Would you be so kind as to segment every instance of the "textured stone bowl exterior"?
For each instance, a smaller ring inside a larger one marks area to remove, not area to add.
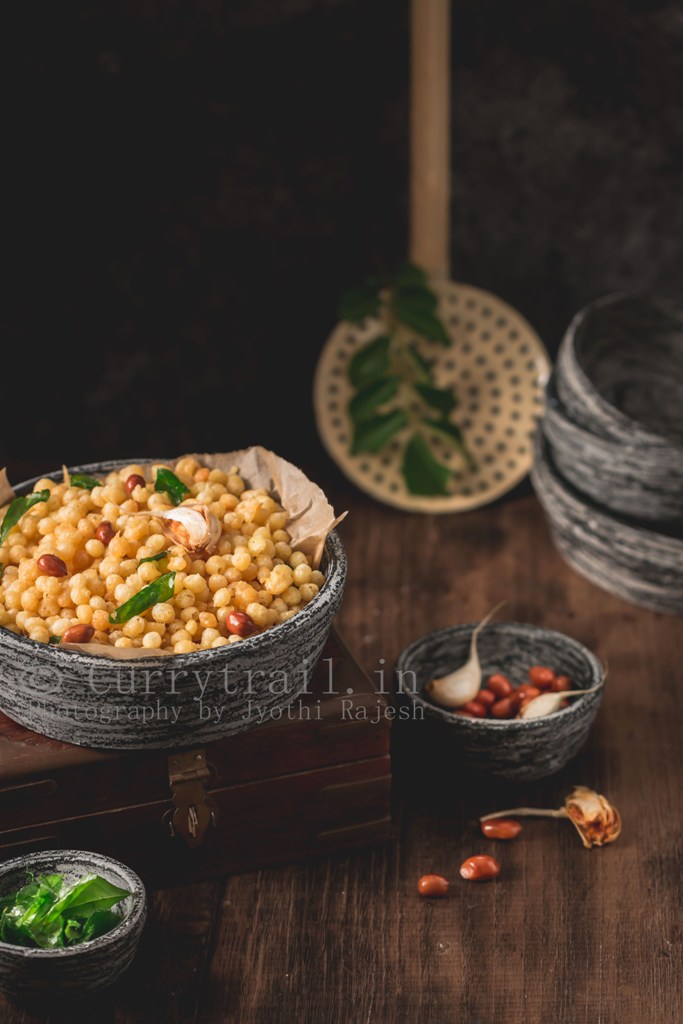
[[[535,460],[531,478],[537,496],[545,512],[555,546],[569,564],[597,586],[630,602],[656,611],[683,614],[683,538],[679,528],[656,528],[651,524],[619,516],[600,507],[579,493],[559,475],[546,445],[540,433],[536,438]]]
[[[541,427],[559,473],[580,492],[605,508],[620,514],[654,522],[683,523],[683,445],[676,457],[667,464],[651,456],[651,449],[621,443],[594,433],[575,423],[559,399],[554,378],[550,378],[546,391],[546,405]]]
[[[17,890],[27,882],[27,870],[33,874],[59,873],[65,876],[66,885],[71,885],[90,874],[97,874],[132,893],[117,907],[122,913],[122,923],[105,935],[84,944],[64,949],[49,950],[26,948],[0,942],[0,990],[15,997],[32,1001],[48,1000],[54,1008],[59,1008],[60,1000],[87,996],[114,983],[132,963],[145,923],[147,906],[145,889],[139,877],[122,863],[100,854],[69,850],[37,852],[0,864],[0,897]]]
[[[305,691],[342,599],[347,571],[346,554],[335,531],[328,537],[322,567],[326,579],[318,595],[292,619],[237,644],[188,654],[117,660],[32,641],[0,627],[0,710],[29,729],[58,740],[99,749],[179,748],[208,743],[271,719]],[[147,457],[75,467],[72,472],[103,473]],[[35,479],[14,488],[19,495],[33,490]],[[61,479],[61,472],[48,475]]]
[[[562,341],[556,364],[556,378],[559,397],[574,422],[597,434],[628,446],[647,449],[649,462],[657,461],[664,467],[679,464],[683,445],[683,314],[647,297],[618,294],[603,298],[587,306],[574,317]]]
[[[534,625],[508,622],[493,622],[485,627],[477,640],[483,680],[496,671],[504,672],[516,686],[526,679],[531,665],[546,665],[569,675],[576,689],[598,688],[595,692],[572,700],[568,708],[539,719],[517,720],[472,719],[460,716],[433,703],[424,691],[426,683],[460,667],[467,661],[473,623],[445,628],[422,637],[403,650],[398,659],[395,671],[395,687],[424,711],[425,716],[444,724],[443,742],[450,745],[459,764],[465,773],[517,783],[543,778],[560,770],[583,746],[603,696],[604,672],[596,657],[578,642],[563,634]]]

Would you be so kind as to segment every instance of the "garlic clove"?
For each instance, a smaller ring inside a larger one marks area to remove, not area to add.
[[[180,545],[191,555],[195,556],[212,553],[216,548],[222,533],[221,523],[210,511],[207,506],[199,502],[182,503],[176,508],[150,511],[146,510],[131,515],[143,515],[161,519],[163,534],[174,543]]]
[[[531,719],[545,716],[556,712],[560,710],[565,699],[569,697],[584,695],[595,691],[599,687],[594,687],[586,690],[565,691],[545,693],[535,697],[526,704],[519,713],[517,717],[520,719]]]
[[[481,688],[481,682],[482,674],[478,654],[477,639],[480,632],[505,602],[499,602],[481,621],[473,630],[470,639],[470,651],[468,661],[455,671],[443,677],[430,680],[424,687],[425,691],[433,702],[443,707],[450,709],[458,708],[474,699]]]

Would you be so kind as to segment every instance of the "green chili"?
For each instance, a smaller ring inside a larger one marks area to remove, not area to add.
[[[34,492],[26,496],[14,499],[10,504],[0,526],[0,545],[3,545],[9,533],[27,511],[34,505],[41,502],[46,502],[50,496],[50,490],[47,489]]]
[[[168,493],[174,505],[178,506],[185,496],[190,493],[189,489],[185,485],[173,472],[165,468],[160,468],[157,472],[155,484],[155,491]]]
[[[86,474],[75,473],[70,475],[70,486],[91,490],[98,486],[102,486],[103,482],[93,477]]]
[[[165,574],[145,587],[110,614],[109,621],[113,624],[122,624],[128,621],[133,617],[140,614],[153,605],[171,600],[174,595],[174,585],[176,573],[172,571]]]

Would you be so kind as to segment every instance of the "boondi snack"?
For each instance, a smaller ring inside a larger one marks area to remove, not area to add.
[[[187,455],[172,465],[130,465],[99,478],[66,474],[63,483],[42,478],[34,488],[44,499],[13,511],[22,513],[0,543],[0,626],[42,643],[75,642],[180,654],[224,646],[288,620],[314,598],[325,580],[313,550],[299,550],[288,529],[290,514],[265,487],[249,488],[235,466],[227,469],[212,468]]]

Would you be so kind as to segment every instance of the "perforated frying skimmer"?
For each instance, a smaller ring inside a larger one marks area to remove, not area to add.
[[[450,281],[450,0],[411,0],[411,133],[410,260],[427,271],[439,301],[439,314],[453,342],[450,348],[433,345],[429,353],[438,387],[454,386],[460,404],[453,417],[460,427],[477,464],[470,470],[456,449],[435,437],[430,439],[437,459],[452,470],[452,493],[446,496],[420,496],[409,492],[402,474],[402,454],[409,428],[376,454],[351,455],[352,427],[347,409],[353,390],[346,372],[352,354],[378,333],[378,320],[369,320],[360,325],[342,322],[333,330],[322,351],[315,375],[314,404],[319,433],[331,457],[356,485],[380,501],[407,510],[438,513],[464,511],[488,504],[510,490],[526,476],[534,459],[531,437],[543,407],[543,391],[550,369],[549,358],[538,335],[518,312],[495,295],[471,285]]]

